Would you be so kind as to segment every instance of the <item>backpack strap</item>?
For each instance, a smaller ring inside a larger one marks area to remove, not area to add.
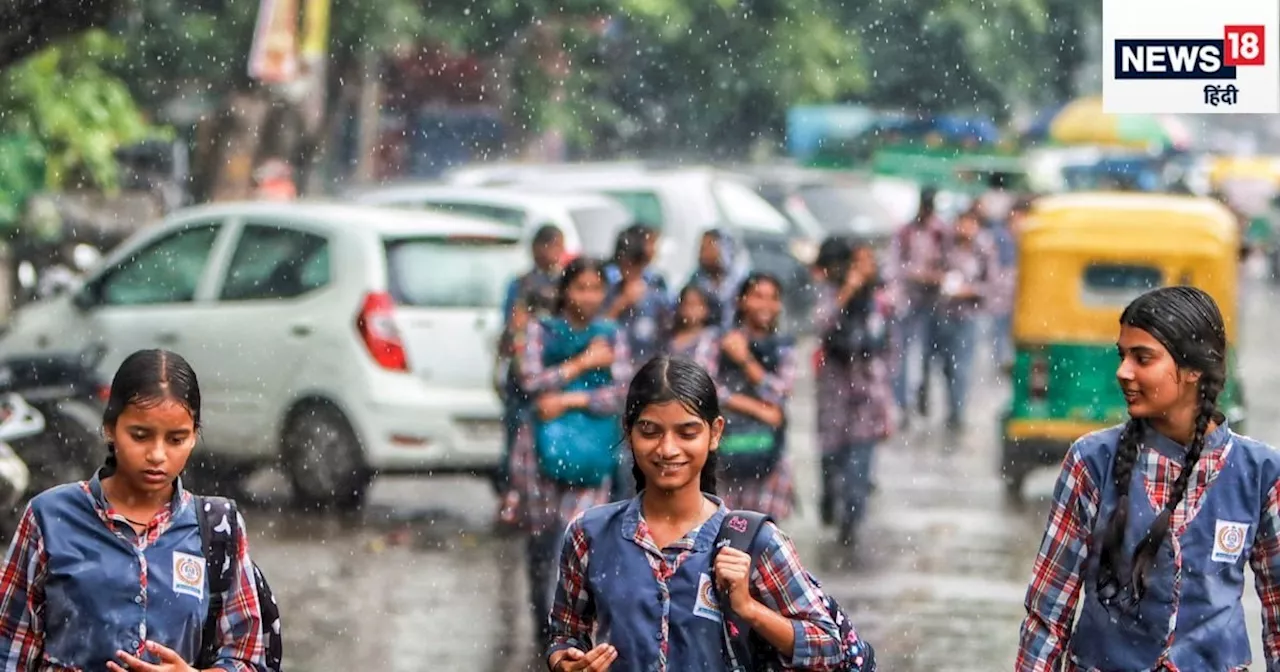
[[[237,549],[236,543],[240,534],[237,509],[234,500],[221,497],[196,495],[194,500],[206,564],[206,571],[209,606],[203,628],[197,668],[208,668],[216,661],[219,644],[217,634],[218,623],[222,615],[224,595],[230,588],[234,573],[233,567]]]
[[[766,522],[771,522],[772,518],[766,514],[752,511],[735,510],[727,513],[722,522],[715,543],[716,551],[728,547],[747,553],[755,561],[762,550],[759,543],[760,531]],[[753,659],[749,627],[741,618],[731,612],[728,598],[718,592],[718,599],[722,617],[722,629],[729,672],[746,672],[751,669]]]

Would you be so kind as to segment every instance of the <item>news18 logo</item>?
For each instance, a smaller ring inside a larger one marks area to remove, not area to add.
[[[1266,30],[1264,25],[1229,25],[1224,27],[1222,39],[1116,39],[1114,45],[1114,79],[1122,80],[1236,80],[1238,67],[1266,66],[1264,46]]]
[[[1274,114],[1280,111],[1280,0],[1102,0],[1103,8],[1101,81],[1104,114]]]

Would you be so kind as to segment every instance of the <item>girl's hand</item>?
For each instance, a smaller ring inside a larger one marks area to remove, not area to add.
[[[750,594],[750,571],[751,559],[749,555],[743,552],[726,546],[717,553],[713,565],[714,576],[721,596],[729,599],[729,608],[739,617],[750,620],[753,611],[760,605]]]
[[[568,409],[563,396],[556,394],[545,394],[538,399],[536,403],[539,416],[543,421],[551,421],[563,415]]]
[[[596,337],[589,344],[586,350],[578,357],[584,370],[602,369],[611,368],[615,358],[613,349],[608,340],[603,337]]]
[[[118,651],[117,655],[124,665],[112,661],[107,662],[108,669],[112,672],[196,672],[194,668],[186,662],[174,651],[154,641],[147,641],[145,646],[146,650],[159,658],[160,663],[149,663],[123,651]]]
[[[785,419],[783,412],[780,408],[772,404],[762,403],[758,419],[770,426],[776,429],[781,427]]]
[[[851,265],[846,273],[843,284],[843,289],[850,294],[856,293],[862,287],[866,284],[868,277],[863,268]]]
[[[739,330],[733,330],[726,334],[722,339],[721,346],[723,352],[736,362],[740,364],[745,363],[750,356],[749,344],[745,335]]]
[[[590,651],[585,653],[578,649],[572,648],[561,651],[552,666],[553,672],[573,672],[580,671],[603,672],[607,671],[618,656],[617,649],[608,644],[601,644],[596,646]]]

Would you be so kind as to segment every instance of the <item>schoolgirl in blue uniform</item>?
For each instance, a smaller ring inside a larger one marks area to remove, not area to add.
[[[1219,672],[1245,670],[1252,660],[1241,602],[1246,562],[1252,569],[1263,608],[1263,647],[1266,671],[1280,670],[1280,453],[1271,447],[1231,431],[1217,403],[1226,381],[1227,340],[1223,318],[1211,297],[1198,289],[1178,286],[1153,290],[1134,300],[1120,316],[1118,381],[1131,417],[1126,424],[1084,436],[1071,447],[1061,470],[1048,523],[1029,586],[1016,668],[1020,671],[1106,671]],[[1085,596],[1076,621],[1080,593]]]
[[[660,672],[726,670],[721,614],[716,594],[727,595],[733,612],[742,618],[777,651],[789,670],[827,670],[846,662],[837,625],[825,606],[820,587],[806,574],[790,539],[770,522],[761,532],[768,537],[755,564],[749,555],[728,547],[716,553],[713,545],[727,510],[715,494],[716,450],[724,429],[716,387],[707,372],[687,359],[659,356],[642,367],[629,387],[622,425],[634,456],[634,474],[639,494],[632,499],[590,509],[569,524],[560,558],[560,573],[550,617],[551,643],[546,657],[553,672],[596,670]]]
[[[240,534],[231,571],[235,572],[218,618],[216,655],[201,661],[202,633],[210,603],[205,574],[205,558],[194,497],[182,487],[179,476],[196,444],[200,421],[200,394],[195,373],[179,355],[158,349],[136,352],[123,362],[114,378],[103,418],[109,453],[106,466],[88,481],[57,486],[36,496],[25,511],[0,574],[0,669],[13,672],[29,670],[109,670],[113,672],[184,672],[198,668],[240,672],[267,672],[264,626],[245,534]]]
[[[569,521],[588,508],[611,501],[611,486],[617,467],[622,402],[632,371],[627,339],[617,324],[602,317],[606,281],[599,261],[580,257],[568,263],[562,273],[555,312],[548,319],[530,321],[520,362],[522,387],[530,394],[537,415],[520,426],[511,457],[510,486],[500,516],[528,533],[527,558],[534,622],[544,626],[538,636],[545,640],[545,617],[548,612],[560,539]]]
[[[797,374],[797,357],[794,339],[780,331],[782,285],[777,278],[766,273],[754,272],[739,287],[734,326],[722,336],[716,380],[725,394],[724,409],[727,422],[720,452],[721,494],[729,508],[760,511],[780,521],[790,516],[795,500],[795,488],[791,460],[785,448],[788,407]]]

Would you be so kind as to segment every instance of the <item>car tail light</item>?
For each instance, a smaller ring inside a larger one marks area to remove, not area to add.
[[[1032,360],[1028,377],[1028,390],[1030,398],[1039,399],[1043,399],[1048,396],[1050,377],[1049,365],[1046,359],[1041,356],[1037,356]]]
[[[111,385],[104,383],[96,385],[96,395],[99,401],[105,404],[108,403],[111,392]]]
[[[393,319],[394,302],[390,295],[385,293],[371,293],[366,296],[357,320],[357,328],[369,352],[376,363],[385,369],[396,371],[408,371],[406,354],[400,336]]]

